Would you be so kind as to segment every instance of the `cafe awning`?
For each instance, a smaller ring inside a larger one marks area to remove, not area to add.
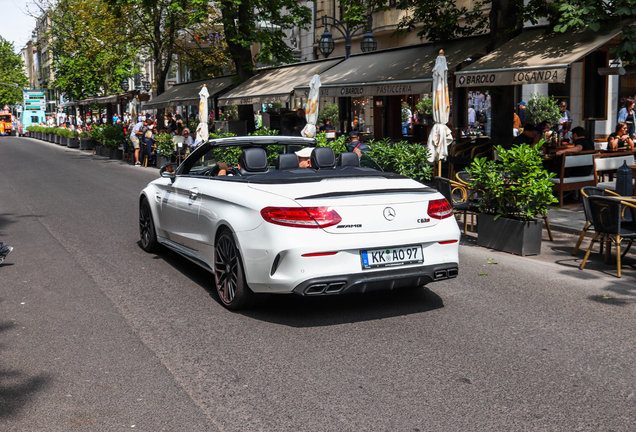
[[[539,83],[565,83],[567,71],[569,66],[607,43],[621,32],[624,23],[617,25],[607,32],[595,32],[591,30],[582,30],[564,33],[545,34],[546,27],[532,28],[527,30],[504,45],[456,73],[456,87],[463,87],[532,84]]]
[[[204,83],[210,95],[213,96],[218,93],[231,87],[233,75],[221,77],[174,85],[163,93],[150,101],[143,104],[141,109],[154,109],[181,106],[198,105],[199,101],[199,92]]]
[[[258,103],[284,103],[289,102],[295,86],[308,85],[316,71],[321,74],[341,62],[343,57],[326,60],[298,63],[280,67],[263,69],[259,70],[257,74],[219,98],[219,106],[240,105],[246,105]]]
[[[432,70],[440,50],[443,49],[449,68],[454,68],[468,58],[483,50],[489,42],[489,38],[485,36],[478,36],[437,44],[428,43],[384,50],[367,53],[353,54],[348,59],[334,67],[321,76],[321,96],[330,97],[353,96],[381,96],[430,93],[432,84]],[[302,95],[309,90],[308,81],[301,86],[295,88],[296,96]]]

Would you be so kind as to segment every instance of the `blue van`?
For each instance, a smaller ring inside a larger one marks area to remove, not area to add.
[[[40,110],[24,110],[21,114],[20,119],[22,126],[22,133],[26,135],[27,127],[35,125],[36,126],[42,123],[46,123],[45,111]]]

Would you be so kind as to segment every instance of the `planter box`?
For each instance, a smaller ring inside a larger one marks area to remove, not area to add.
[[[171,158],[169,157],[159,156],[158,154],[156,163],[158,168],[161,168],[166,165],[171,163]]]
[[[90,150],[94,149],[95,145],[94,141],[91,139],[79,139],[79,148],[82,150]]]
[[[96,146],[95,149],[95,154],[102,156],[108,157],[108,148],[101,146]]]
[[[107,148],[107,156],[111,159],[123,159],[123,151],[119,149],[115,148]]]
[[[480,213],[478,219],[478,245],[523,256],[540,254],[542,237],[543,221],[539,219],[531,221],[522,221],[500,217],[499,219],[495,220],[493,215]]]
[[[72,148],[78,148],[79,146],[79,139],[77,138],[67,138],[67,147]]]

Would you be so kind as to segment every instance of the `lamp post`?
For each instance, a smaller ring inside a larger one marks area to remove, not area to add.
[[[377,47],[377,43],[371,31],[372,19],[371,14],[367,18],[369,23],[361,24],[354,28],[349,28],[348,24],[331,16],[322,15],[322,23],[325,29],[318,43],[319,49],[326,59],[335,50],[335,44],[332,35],[329,31],[328,24],[338,30],[345,40],[345,47],[346,49],[345,58],[349,58],[351,51],[351,39],[360,31],[365,29],[367,30],[361,42],[361,51],[366,52],[376,51]]]

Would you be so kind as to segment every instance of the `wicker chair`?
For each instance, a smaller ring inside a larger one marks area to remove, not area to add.
[[[595,230],[595,234],[579,269],[583,270],[594,244],[601,237],[599,241],[608,243],[605,256],[605,262],[609,263],[612,243],[616,246],[617,252],[617,269],[618,277],[621,277],[621,242],[624,240],[629,240],[629,245],[623,254],[623,257],[628,250],[631,244],[636,238],[636,222],[627,222],[622,220],[623,210],[624,206],[636,209],[636,205],[625,201],[621,201],[620,198],[613,198],[597,196],[589,196],[588,201],[593,225]]]
[[[611,195],[618,196],[615,192],[601,188],[593,186],[586,186],[581,189],[581,193],[584,211],[586,222],[584,227],[582,230],[576,245],[571,255],[576,255],[588,230],[593,227],[591,212],[588,200],[589,196],[605,196],[606,192]],[[603,243],[601,242],[601,246],[600,252],[603,253]]]
[[[473,229],[473,221],[472,217],[479,212],[478,208],[468,200],[468,193],[465,187],[459,183],[443,177],[435,177],[434,180],[435,187],[448,201],[456,214],[458,213],[462,213],[464,217],[464,234],[467,230],[468,213],[471,213],[471,232]]]

